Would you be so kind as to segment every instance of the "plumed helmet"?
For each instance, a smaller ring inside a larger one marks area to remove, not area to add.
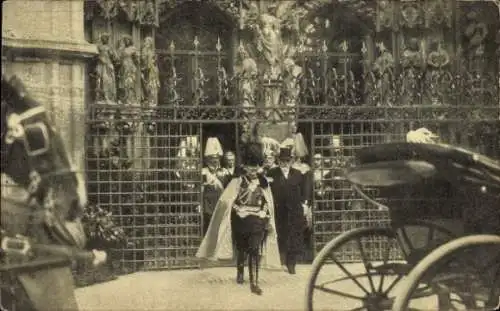
[[[242,157],[242,163],[244,167],[246,165],[251,166],[261,166],[263,162],[264,158],[263,153],[263,147],[261,143],[259,142],[249,142],[244,145],[242,152],[243,150]]]

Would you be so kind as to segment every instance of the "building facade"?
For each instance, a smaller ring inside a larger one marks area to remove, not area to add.
[[[276,1],[226,0],[198,1],[164,0],[16,1],[4,3],[2,70],[20,75],[39,98],[52,108],[55,121],[64,133],[76,160],[85,161],[90,199],[113,213],[134,244],[117,252],[122,266],[132,270],[197,266],[194,255],[202,237],[202,181],[203,151],[208,137],[218,137],[224,150],[237,152],[251,135],[267,137],[278,143],[300,132],[307,146],[303,161],[322,171],[340,170],[351,164],[355,150],[367,145],[404,139],[409,130],[425,127],[437,133],[446,143],[463,145],[494,157],[500,156],[499,46],[500,42],[499,2],[495,1],[426,0],[376,1],[346,0]],[[341,232],[358,227],[388,225],[389,214],[365,203],[339,175],[334,181],[319,179],[313,190],[319,190],[325,182],[334,185],[332,193],[315,196],[312,235],[315,252]],[[356,260],[346,253],[344,260]],[[314,154],[322,160],[314,164]]]

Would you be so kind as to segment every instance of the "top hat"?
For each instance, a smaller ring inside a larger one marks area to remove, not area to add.
[[[280,148],[280,152],[279,153],[278,158],[282,160],[289,160],[293,158],[292,153],[292,149],[290,148]]]

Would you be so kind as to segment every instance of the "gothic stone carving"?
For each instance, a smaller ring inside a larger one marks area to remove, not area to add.
[[[116,102],[116,83],[115,68],[114,64],[118,61],[116,53],[110,44],[109,39],[109,33],[105,33],[101,35],[98,47],[99,54],[96,69],[96,101],[104,101],[108,103],[112,103]]]
[[[137,84],[137,71],[139,63],[139,60],[137,51],[133,44],[132,38],[129,36],[124,36],[121,41],[119,51],[120,63],[118,79],[118,84],[119,98],[122,104],[128,105],[132,105],[136,104],[137,100],[136,88]]]
[[[152,37],[146,37],[144,40],[142,49],[141,54],[141,73],[143,91],[144,97],[144,103],[149,107],[156,105],[158,91],[160,87],[159,73],[157,63],[156,53],[154,49],[154,41]]]

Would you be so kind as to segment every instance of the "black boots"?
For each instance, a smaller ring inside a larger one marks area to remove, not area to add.
[[[296,264],[296,260],[294,255],[290,255],[290,253],[287,257],[287,269],[290,274],[296,274],[295,268]]]
[[[243,284],[244,282],[244,265],[238,265],[237,269],[237,273],[236,282],[239,284]]]
[[[245,252],[238,252],[237,263],[237,273],[236,282],[239,284],[243,284],[244,282],[244,271],[245,259],[246,255]]]
[[[258,282],[259,261],[259,256],[253,255],[249,255],[249,261],[248,259],[249,264],[250,284],[250,288],[252,293],[259,295],[262,295],[263,292],[261,288],[259,287]]]
[[[258,284],[259,262],[259,255],[252,255],[248,254],[248,266],[250,281],[250,288],[251,292],[258,295],[262,295],[263,291]],[[237,260],[237,272],[236,281],[239,285],[244,283],[244,263],[246,254],[239,253]]]

